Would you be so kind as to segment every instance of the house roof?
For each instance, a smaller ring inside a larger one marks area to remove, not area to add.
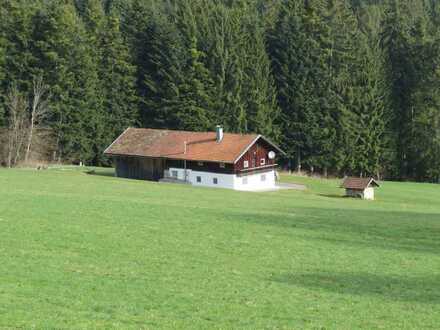
[[[346,178],[345,178],[342,184],[342,188],[348,189],[363,190],[371,186],[378,187],[379,187],[379,185],[375,180],[374,178],[364,178],[348,177]]]
[[[198,161],[234,163],[259,139],[263,139],[276,150],[282,153],[284,152],[263,136],[255,134],[238,134],[224,133],[223,138],[221,142],[216,142],[216,132],[195,132],[155,129],[133,128],[128,128],[103,152],[108,155],[135,156],[146,157],[176,159]]]

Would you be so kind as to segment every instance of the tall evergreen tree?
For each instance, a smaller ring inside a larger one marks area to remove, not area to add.
[[[96,87],[97,102],[95,107],[96,125],[93,132],[94,150],[94,163],[98,164],[104,162],[103,153],[104,149],[126,128],[134,124],[137,116],[135,89],[134,66],[130,62],[128,51],[119,29],[119,19],[112,13],[106,15],[100,0],[87,0],[83,5],[83,18],[86,27],[88,40],[91,46],[90,51],[94,58],[99,81]]]
[[[280,17],[270,40],[270,48],[272,56],[274,75],[276,79],[279,103],[282,110],[284,123],[283,132],[284,139],[283,145],[289,156],[296,159],[297,168],[300,168],[304,160],[312,170],[316,167],[326,168],[330,165],[332,148],[335,138],[335,131],[334,118],[332,118],[332,101],[334,97],[329,87],[330,79],[330,32],[319,12],[313,4],[290,1],[286,1],[280,11]]]
[[[98,80],[97,69],[86,31],[73,5],[60,1],[49,3],[46,8],[38,13],[35,18],[35,28],[33,36],[34,50],[38,57],[36,66],[50,86],[50,90],[53,96],[51,106],[52,110],[51,125],[55,132],[60,158],[75,161],[91,161],[95,159],[96,153],[94,149],[94,142],[95,134],[100,118],[97,111],[100,107],[100,99],[97,93]]]

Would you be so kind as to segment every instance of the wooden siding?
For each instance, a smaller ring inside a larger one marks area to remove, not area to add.
[[[272,165],[272,166],[276,165],[274,159],[269,159],[268,154],[271,150],[272,151],[276,152],[276,150],[263,140],[259,139],[235,164],[234,169],[236,172],[247,171],[254,171]],[[246,169],[244,166],[244,161],[248,161],[249,166]],[[264,159],[266,165],[261,165],[261,159]]]
[[[134,157],[116,157],[115,160],[116,176],[118,177],[135,179],[146,180],[151,180],[156,181],[163,178],[164,172],[164,160],[156,158]]]
[[[217,173],[228,174],[234,174],[234,168],[233,164],[224,164],[225,168],[220,166],[221,163],[213,162],[205,162],[187,161],[186,168],[189,170]],[[184,161],[180,160],[166,160],[166,167],[184,168]]]

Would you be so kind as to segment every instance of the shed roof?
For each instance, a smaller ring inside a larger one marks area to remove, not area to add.
[[[238,134],[224,133],[223,138],[221,142],[216,142],[216,132],[197,132],[140,128],[128,128],[103,152],[108,155],[136,156],[200,161],[206,161],[230,163],[235,163],[259,138],[263,139],[268,143],[276,150],[283,153],[281,149],[264,137],[256,134]]]
[[[345,178],[342,184],[342,188],[348,189],[363,190],[371,186],[378,187],[379,187],[379,185],[375,180],[375,179],[370,177],[368,178],[346,177],[348,178]]]

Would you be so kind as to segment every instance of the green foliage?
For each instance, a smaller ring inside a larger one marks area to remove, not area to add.
[[[35,45],[35,50],[38,55],[36,67],[44,76],[45,81],[49,83],[52,95],[52,115],[51,122],[57,136],[58,147],[61,158],[76,161],[91,161],[94,157],[94,148],[95,134],[100,123],[99,112],[101,108],[102,101],[99,97],[97,68],[92,47],[88,40],[87,31],[79,19],[74,6],[60,2],[54,2],[43,11],[39,11],[35,18],[36,25],[33,38]]]
[[[103,154],[105,148],[128,127],[134,125],[137,118],[135,80],[135,66],[131,64],[128,47],[123,39],[120,29],[119,18],[112,13],[105,14],[100,0],[89,0],[84,6],[84,19],[89,43],[94,46],[92,50],[95,60],[98,80],[97,85],[97,101],[95,109],[96,123],[93,140],[94,152],[93,164],[102,164],[105,160]]]
[[[312,0],[240,1],[184,0],[56,0],[50,1],[0,0],[0,125],[4,126],[8,116],[4,109],[4,94],[13,83],[24,93],[28,93],[34,76],[42,74],[52,93],[51,115],[46,124],[57,136],[59,160],[84,161],[96,164],[108,164],[102,153],[105,147],[128,126],[206,131],[221,123],[227,132],[262,133],[283,146],[291,166],[321,173],[386,176],[391,178],[438,181],[438,149],[439,85],[440,3],[432,0]]]

